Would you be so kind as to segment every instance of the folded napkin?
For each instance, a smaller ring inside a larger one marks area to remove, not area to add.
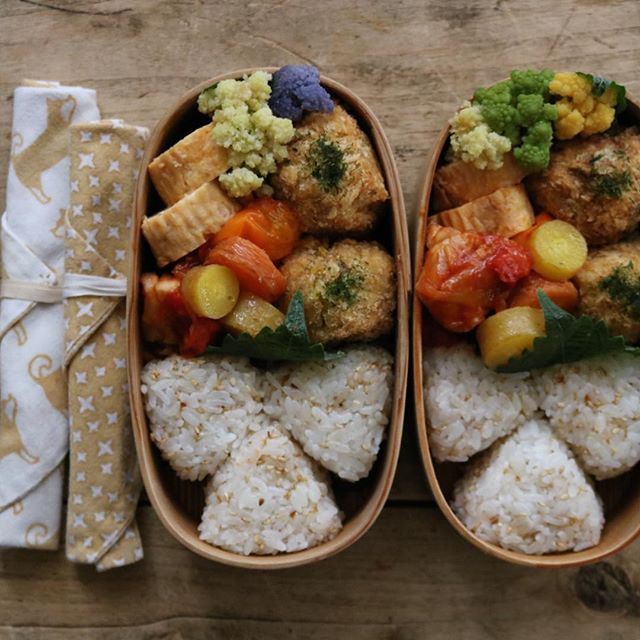
[[[68,137],[70,124],[99,118],[95,92],[85,88],[61,86],[57,83],[33,83],[16,89],[14,96],[12,147],[7,184],[6,205],[1,232],[3,277],[0,309],[0,545],[51,549],[57,547],[62,499],[62,474],[59,468],[68,450],[67,402],[63,366],[64,339],[62,302],[53,287],[59,286],[63,265],[63,217],[69,203],[69,176]]]
[[[143,556],[135,515],[141,484],[137,466],[129,415],[126,364],[125,278],[134,185],[147,134],[146,129],[108,120],[72,126],[70,143],[71,171],[70,207],[67,213],[65,248],[65,295],[74,295],[65,299],[65,363],[68,367],[68,383],[70,435],[69,489],[66,548],[68,558],[73,561],[94,564],[101,570],[134,562]],[[93,290],[95,295],[76,295]]]

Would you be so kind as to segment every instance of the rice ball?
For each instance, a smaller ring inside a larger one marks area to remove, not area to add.
[[[578,465],[567,445],[555,436],[548,424],[541,420],[532,420],[521,427],[514,433],[471,462],[465,473],[455,486],[452,507],[463,524],[480,539],[504,548],[529,554],[541,554],[585,549],[598,544],[604,523],[602,504],[587,476]]]
[[[424,361],[424,395],[430,448],[435,458],[441,461],[463,462],[520,426],[533,417],[538,406],[535,390],[529,373],[500,374],[486,367],[471,345],[464,343],[454,346],[429,348]]]
[[[271,418],[282,424],[301,445],[306,453],[345,480],[356,481],[368,475],[375,461],[389,421],[393,375],[393,357],[384,349],[372,346],[347,348],[345,357],[330,362],[307,362],[300,364],[287,364],[266,375],[272,392],[266,395],[264,407]]]
[[[341,515],[334,500],[326,472],[308,458],[294,442],[276,425],[269,425],[250,435],[238,448],[234,449],[205,488],[206,503],[199,529],[201,539],[212,544],[235,553],[264,555],[302,550],[332,539],[341,530]]]
[[[571,447],[584,469],[600,480],[613,477],[628,471],[640,460],[640,366],[636,357],[624,354],[613,354],[606,356],[552,367],[539,375],[537,381],[541,406],[558,436],[565,440]]]
[[[214,473],[230,452],[247,434],[259,428],[265,422],[262,413],[262,374],[245,358],[237,357],[185,358],[175,355],[168,358],[150,361],[143,370],[141,391],[144,397],[146,412],[149,419],[150,435],[162,454],[180,478],[195,481]]]

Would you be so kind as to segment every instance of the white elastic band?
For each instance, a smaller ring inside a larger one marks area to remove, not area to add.
[[[89,295],[113,297],[122,297],[126,296],[127,288],[127,282],[126,278],[108,278],[99,276],[79,274],[65,274],[63,284],[63,298],[77,297]]]
[[[43,303],[55,303],[60,302],[65,298],[89,296],[122,297],[126,296],[127,282],[125,278],[109,278],[91,275],[75,274],[65,274],[63,286],[53,285],[46,285],[35,282],[12,280],[3,280],[0,286],[0,298],[24,300]]]
[[[23,300],[33,302],[54,303],[62,301],[62,289],[55,285],[47,285],[29,281],[9,280],[3,280],[0,285],[0,298]]]

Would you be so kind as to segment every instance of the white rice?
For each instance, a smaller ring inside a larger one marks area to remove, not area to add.
[[[341,528],[341,517],[332,495],[327,474],[304,454],[277,426],[271,425],[251,434],[238,448],[234,449],[206,487],[206,505],[199,528],[201,539],[224,549],[245,555],[256,554],[260,555],[299,551],[333,538]]]
[[[375,461],[389,421],[393,375],[393,357],[380,347],[366,346],[347,348],[345,357],[331,362],[310,362],[284,365],[266,376],[273,390],[265,397],[264,408],[268,415],[290,431],[291,435],[300,443],[306,453],[345,480],[356,481],[368,475]]]
[[[604,521],[602,505],[587,476],[578,465],[568,447],[555,436],[546,422],[534,420],[527,423],[516,432],[470,463],[464,475],[455,485],[453,508],[464,525],[482,540],[516,551],[532,554],[540,554],[573,550],[577,551],[596,545],[599,541]]]
[[[141,389],[145,399],[146,412],[149,419],[151,436],[165,458],[180,477],[189,480],[199,480],[214,473],[230,452],[248,433],[259,428],[264,421],[262,410],[262,378],[246,358],[222,357],[185,359],[177,355],[168,358],[149,362],[143,370]]]
[[[537,375],[537,384],[541,405],[557,435],[569,443],[578,459],[586,470],[598,479],[611,478],[628,470],[640,460],[640,360],[630,355],[616,354],[565,365],[555,366]]]
[[[435,347],[427,350],[424,365],[424,393],[431,450],[436,459],[463,462],[531,419],[537,408],[535,390],[529,373],[509,374],[499,374],[486,367],[471,345],[462,344],[452,347]]]

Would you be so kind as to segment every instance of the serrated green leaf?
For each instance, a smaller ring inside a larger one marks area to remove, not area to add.
[[[535,339],[531,350],[526,350],[522,355],[510,359],[508,363],[499,367],[498,371],[504,373],[513,373],[532,370],[560,363],[569,363],[608,353],[620,353],[625,352],[640,356],[640,348],[632,347],[626,344],[622,336],[614,336],[602,320],[596,321],[586,316],[576,317],[554,304],[542,289],[537,289],[537,295],[544,314],[546,335]]]
[[[615,105],[616,114],[622,113],[627,108],[626,92],[626,88],[616,82],[601,76],[578,72],[578,74],[591,82],[592,86],[592,94],[596,96],[601,96],[611,86],[616,94],[616,107]]]
[[[220,346],[208,348],[210,352],[228,355],[244,356],[251,359],[269,361],[330,361],[344,356],[344,352],[326,352],[322,343],[310,343],[309,336],[304,314],[304,303],[302,293],[298,290],[292,298],[282,325],[274,330],[268,327],[264,328],[254,337],[244,332],[236,337],[226,334]]]

